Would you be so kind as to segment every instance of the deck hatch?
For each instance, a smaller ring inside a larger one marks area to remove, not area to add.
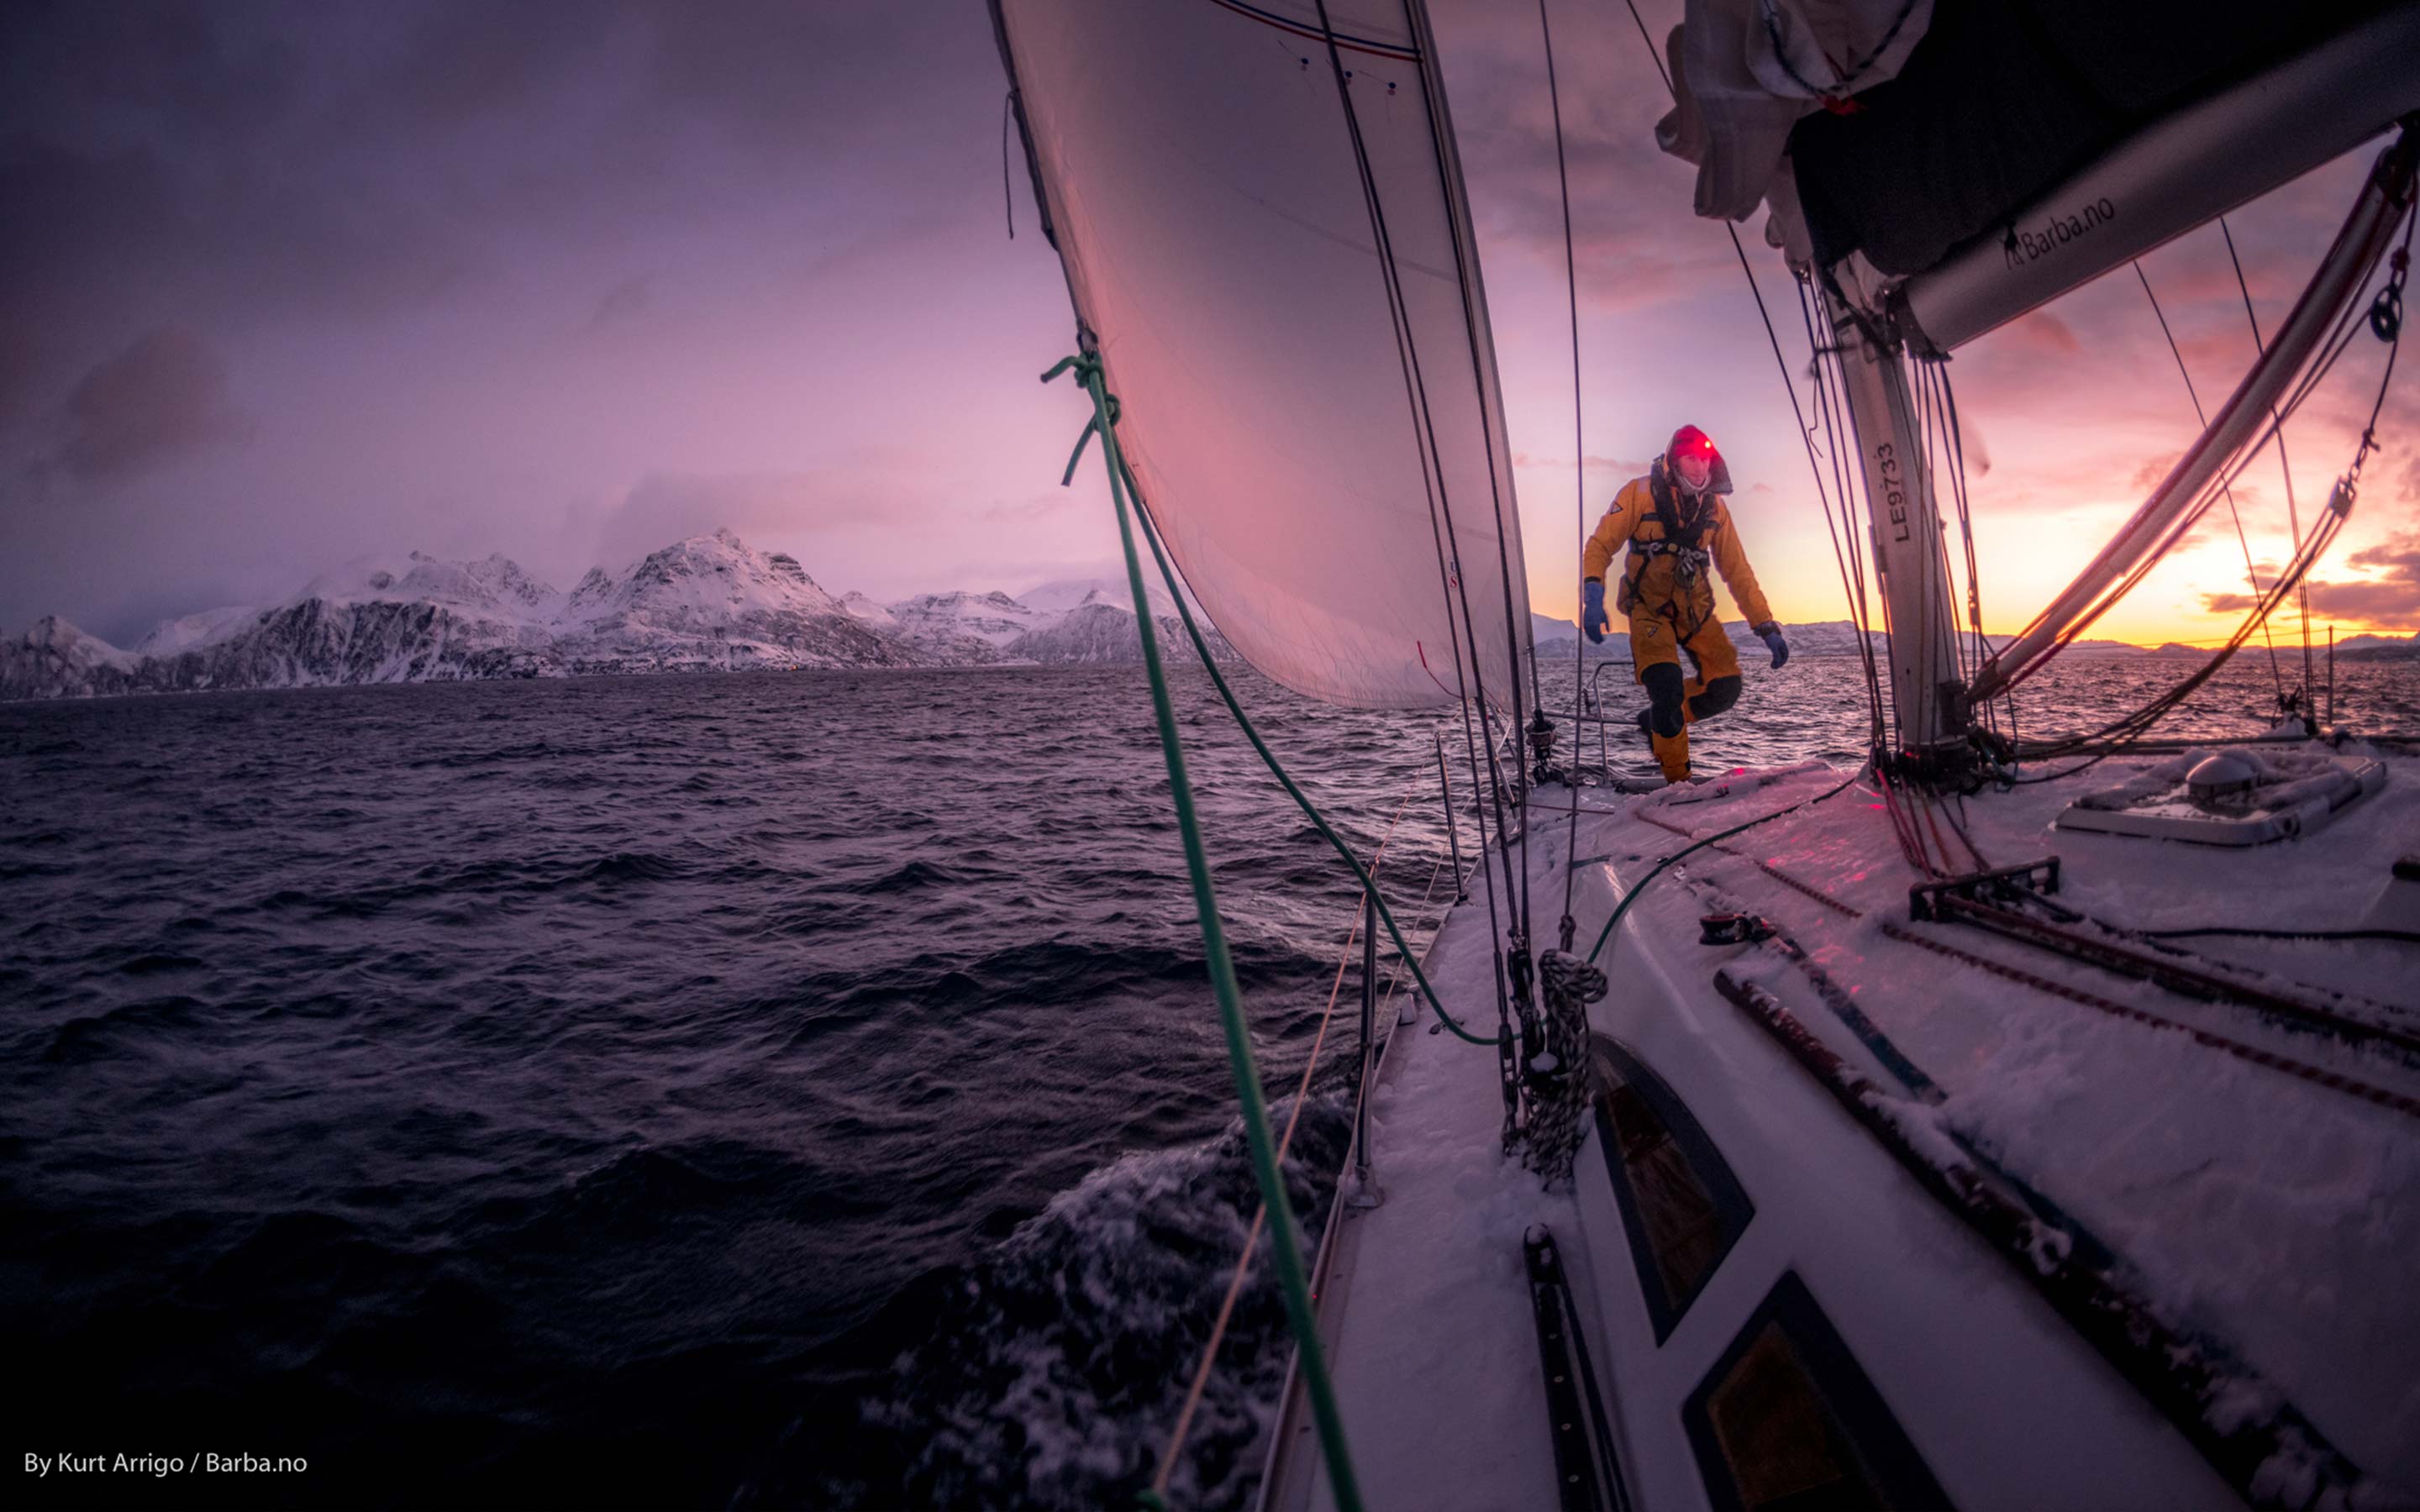
[[[1940,1508],[1951,1504],[1799,1276],[1786,1272],[1685,1403],[1682,1414],[1713,1505],[1723,1512],[1814,1512],[1855,1508]]]
[[[1666,1341],[1754,1215],[1753,1205],[1702,1128],[1672,1091],[1618,1041],[1599,1033],[1591,1038],[1596,1080],[1595,1119],[1608,1170],[1658,1345]]]

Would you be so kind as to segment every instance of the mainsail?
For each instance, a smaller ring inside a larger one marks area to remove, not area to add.
[[[1202,609],[1253,666],[1295,691],[1352,706],[1409,708],[1474,695],[1511,708],[1529,649],[1528,599],[1509,453],[1474,240],[1423,13],[1402,1],[996,0],[994,10],[1048,232],[1063,259],[1083,344],[1096,352],[1122,409],[1117,431],[1145,502]]]

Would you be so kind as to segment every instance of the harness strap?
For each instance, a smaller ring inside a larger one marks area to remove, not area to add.
[[[1658,555],[1675,558],[1675,585],[1684,595],[1712,565],[1712,554],[1701,543],[1716,522],[1712,503],[1703,502],[1685,524],[1682,522],[1672,490],[1659,460],[1648,479],[1654,519],[1663,532],[1662,540],[1643,540],[1634,534],[1627,543],[1629,564],[1625,575],[1629,595],[1636,600],[1638,582],[1648,564]],[[1706,612],[1695,616],[1684,631],[1682,627],[1682,610],[1677,599],[1663,606],[1659,612],[1674,625],[1678,640],[1690,640],[1713,616],[1711,593]]]

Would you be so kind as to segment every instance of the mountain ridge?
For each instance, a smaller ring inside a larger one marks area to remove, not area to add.
[[[358,557],[314,578],[294,596],[271,607],[227,606],[163,622],[127,649],[111,644],[52,614],[0,646],[0,702],[154,692],[710,671],[1123,664],[1140,660],[1140,636],[1121,579],[1062,579],[1016,594],[964,590],[917,594],[884,605],[859,592],[832,594],[788,553],[759,551],[726,528],[673,543],[614,572],[591,567],[566,593],[498,553],[475,562],[449,562],[420,552]],[[1796,656],[1855,656],[1855,628],[1845,620],[1783,625]],[[2363,634],[2338,642],[2337,653],[2354,660],[2420,657],[2420,640]],[[1541,660],[1570,660],[1578,630],[1574,623],[1532,613],[1532,638]],[[2207,656],[2206,648],[2081,640],[2070,655],[2180,657]],[[1164,641],[1183,639],[1173,601],[1154,590],[1155,619]],[[1617,629],[1585,650],[1588,661],[1627,657],[1627,635]],[[1729,619],[1725,630],[1746,656],[1764,653],[1745,625]],[[1216,656],[1233,660],[1234,650],[1204,624]]]
[[[1001,592],[923,594],[884,606],[859,593],[832,594],[787,553],[758,551],[727,529],[681,539],[613,573],[596,566],[565,593],[498,553],[477,562],[447,562],[423,553],[357,558],[311,579],[297,595],[269,607],[231,606],[167,620],[123,650],[52,614],[0,647],[0,701],[163,692],[670,671],[1094,664],[1140,661],[1141,640],[1131,610],[1106,596],[1103,579],[1045,585],[1035,592],[1067,604],[1040,608]],[[1162,638],[1182,636],[1171,601],[1154,595]],[[1215,655],[1232,658],[1233,650],[1205,626]]]

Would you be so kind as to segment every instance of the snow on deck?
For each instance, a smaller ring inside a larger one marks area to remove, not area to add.
[[[1698,980],[1735,954],[1734,973],[1779,992],[1833,1047],[1889,1085],[1873,1057],[1809,995],[1804,975],[1771,949],[1719,953],[1695,946],[1694,919],[1715,899],[1769,918],[1794,936],[1906,1057],[1943,1088],[1948,1125],[2068,1211],[2134,1265],[2169,1313],[2231,1346],[2366,1471],[2406,1488],[2420,1486],[2420,1300],[2411,1286],[2420,1260],[2420,1119],[2214,1049],[2185,1035],[2102,1011],[1892,937],[1884,925],[2389,1092],[2420,1096],[2420,1069],[2398,1054],[2275,1025],[2243,1007],[2198,1001],[1963,924],[1909,921],[1910,866],[1900,857],[1877,794],[1866,783],[1693,857],[1637,905],[1647,937],[1668,941]],[[2060,903],[2110,923],[2139,930],[2220,924],[2309,930],[2354,928],[2388,885],[2394,857],[2420,849],[2420,762],[2394,761],[2387,787],[2313,837],[2237,850],[2053,829],[2050,822],[2076,793],[2116,782],[2145,762],[2110,761],[2086,777],[1977,797],[1963,804],[1966,828],[1993,866],[2060,856]],[[2409,1011],[2420,995],[2420,949],[2404,943],[2228,939],[2205,953],[2274,973],[2272,985],[2315,1000],[2325,986]],[[1795,788],[1694,805],[1649,797],[1632,810],[1703,837],[1807,795]],[[1661,856],[1688,841],[1633,822],[1616,841]],[[1851,918],[1776,879],[1759,861],[1861,912]]]
[[[1889,1086],[1878,1061],[1815,996],[1805,975],[1771,947],[1702,947],[1697,917],[1725,904],[1767,917],[1795,937],[1899,1050],[1941,1086],[1947,1125],[2111,1243],[2169,1316],[2233,1349],[2372,1476],[2420,1487],[2420,1119],[2002,977],[1892,936],[1888,927],[2390,1092],[2420,1097],[2420,1068],[2397,1054],[2277,1026],[2243,1007],[2196,1001],[1962,924],[1912,923],[1907,890],[1915,881],[1869,781],[1670,868],[1631,911],[1616,969],[1671,985],[1674,1013],[1734,1014],[1711,987],[1716,966],[1768,986],[1836,1050]],[[1385,1205],[1348,1220],[1322,1304],[1334,1320],[1330,1356],[1365,1503],[1379,1507],[1531,1508],[1555,1504],[1551,1452],[1519,1238],[1536,1221],[1576,1238],[1575,1210],[1499,1152],[1500,1103],[1492,1051],[1427,1031],[1426,1011],[1391,1048],[1374,1104],[1373,1150]],[[2395,856],[2420,851],[2420,761],[2391,760],[2388,786],[2314,836],[2237,851],[2050,828],[2071,797],[2121,779],[2150,759],[1965,801],[1962,820],[1992,865],[2061,856],[2061,903],[2118,926],[2346,929],[2373,915]],[[1588,790],[1576,851],[1623,891],[1690,841],[1824,792],[1840,774],[1802,768],[1637,799]],[[2403,943],[2180,941],[2211,957],[2274,972],[2279,990],[2335,989],[2409,1011],[2420,993],[2420,950]],[[1474,876],[1472,901],[1450,915],[1429,960],[1439,994],[1474,1029],[1492,1029],[1495,994],[1489,919]],[[1529,867],[1541,933],[1559,916],[1568,834],[1552,788],[1540,794]],[[1595,939],[1611,888],[1582,887],[1580,949]],[[1845,904],[1827,908],[1790,881]],[[1311,1504],[1331,1505],[1323,1475]]]
[[[1416,1023],[1397,1030],[1372,1109],[1373,1172],[1385,1202],[1348,1216],[1322,1303],[1341,1311],[1342,1330],[1330,1354],[1353,1461],[1367,1507],[1521,1511],[1559,1504],[1546,1427],[1546,1409],[1521,1241],[1529,1225],[1543,1221],[1564,1234],[1577,1222],[1568,1197],[1543,1194],[1537,1179],[1501,1152],[1502,1104],[1495,1050],[1428,1030],[1435,1018],[1424,1005]],[[1472,1033],[1493,1035],[1497,996],[1488,914],[1474,879],[1472,902],[1452,911],[1427,958],[1426,970],[1440,997]],[[1334,1505],[1323,1473],[1312,1505]]]

